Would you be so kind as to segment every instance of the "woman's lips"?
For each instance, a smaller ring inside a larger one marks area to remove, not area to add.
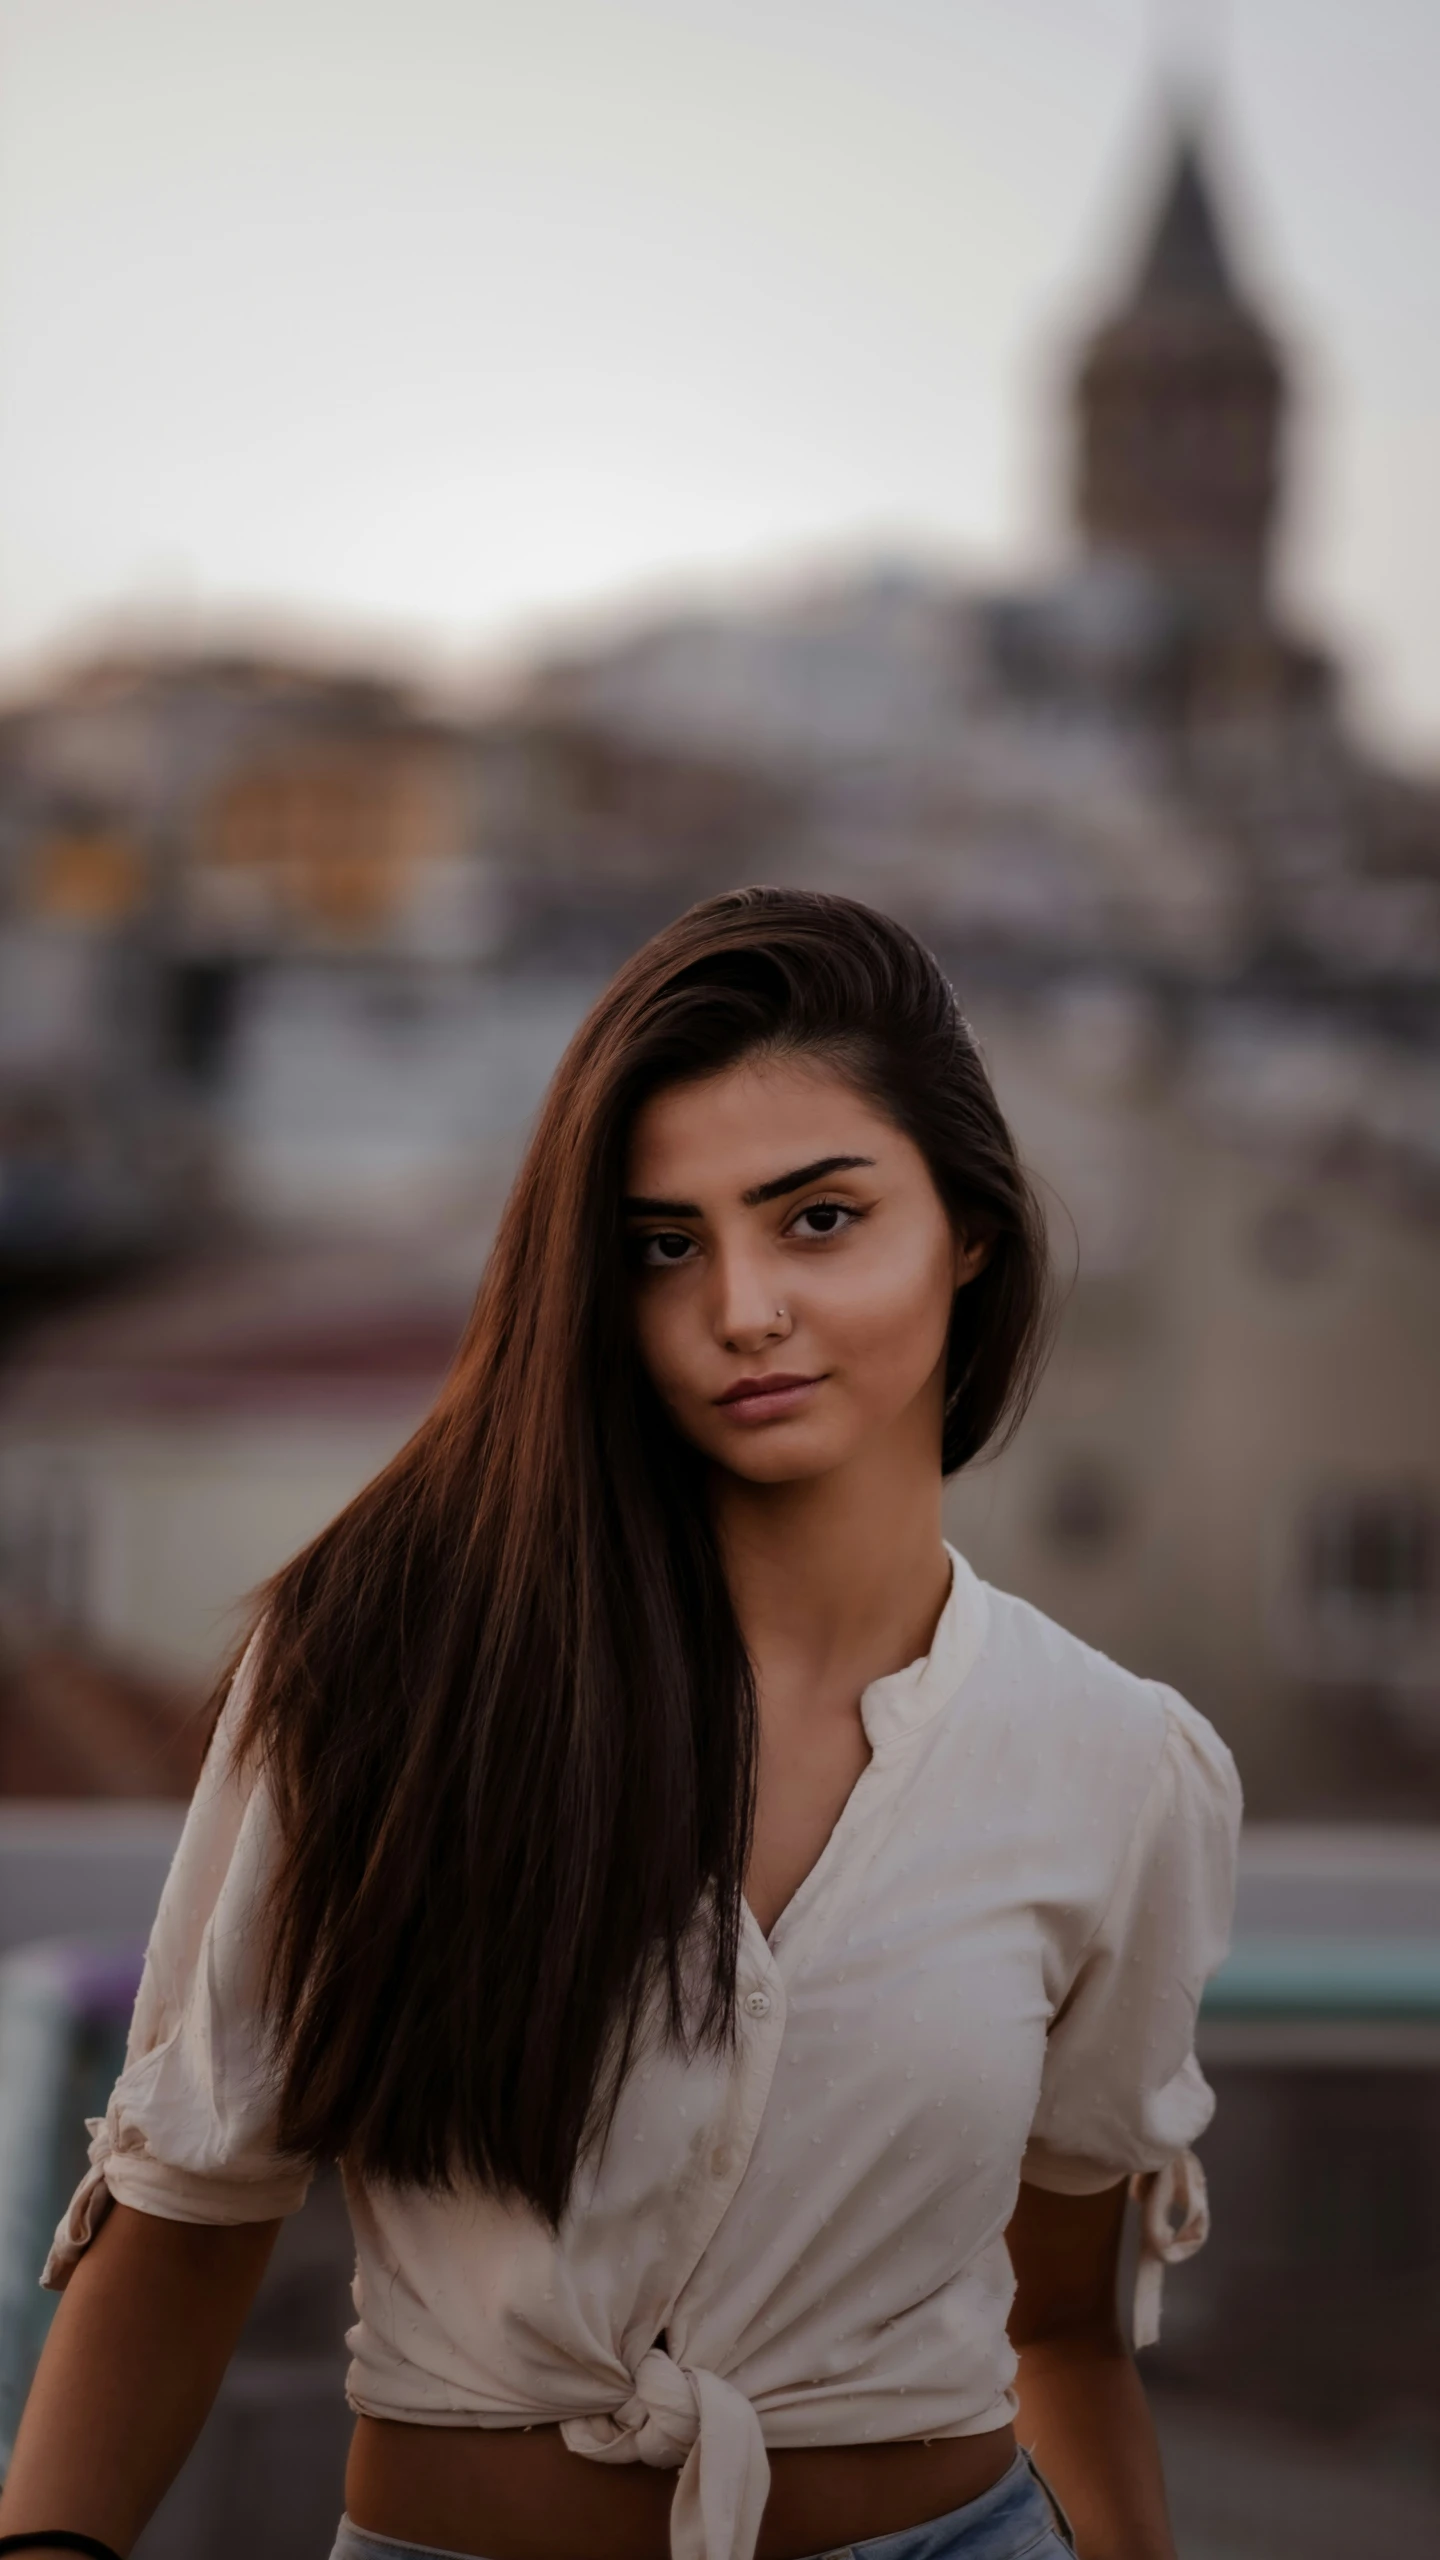
[[[799,1409],[807,1398],[822,1382],[821,1378],[789,1374],[777,1374],[761,1378],[744,1379],[715,1402],[728,1418],[744,1423],[762,1423],[784,1418]]]

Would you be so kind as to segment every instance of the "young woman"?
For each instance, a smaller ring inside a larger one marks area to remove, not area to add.
[[[127,2550],[201,2425],[276,2235],[319,2161],[341,2160],[358,2244],[347,2508],[333,2560],[787,2560],[825,2551],[895,2560],[1173,2560],[1158,2457],[1115,2303],[1127,2181],[1147,2183],[1147,2269],[1195,2241],[1168,2220],[1186,2149],[1212,2110],[1191,2046],[1198,1990],[1225,1946],[1239,1805],[1231,1759],[1195,1711],[981,1581],[941,1536],[941,1482],[1014,1426],[1037,1368],[1047,1288],[1042,1225],[969,1031],[933,959],[889,919],[840,898],[761,888],[706,903],[654,938],[597,1003],[556,1074],[449,1383],[412,1443],[270,1586],[228,1696],[154,1930],[126,2064],[47,2274],[65,2288],[0,2507],[1,2549]]]

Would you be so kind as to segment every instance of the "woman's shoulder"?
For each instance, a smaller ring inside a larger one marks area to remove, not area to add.
[[[1121,1794],[1132,1800],[1166,1775],[1181,1792],[1216,1793],[1239,1804],[1239,1782],[1230,1750],[1208,1717],[1167,1681],[1132,1670],[1021,1596],[987,1584],[985,1663],[1008,1724],[1033,1747],[1042,1750],[1059,1775],[1102,1784],[1121,1783]]]

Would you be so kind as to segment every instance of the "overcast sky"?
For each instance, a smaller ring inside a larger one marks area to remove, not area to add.
[[[158,611],[202,624],[281,612],[380,649],[423,647],[454,666],[599,606],[832,552],[933,552],[992,577],[1053,557],[1064,523],[1053,480],[1056,362],[1120,260],[1153,164],[1157,28],[1198,28],[1224,103],[1226,155],[1252,273],[1302,358],[1309,394],[1288,568],[1294,593],[1353,659],[1362,713],[1384,742],[1440,761],[1440,148],[1440,6],[1433,0],[1023,0],[135,0],[0,0],[0,671],[12,675],[104,620]]]

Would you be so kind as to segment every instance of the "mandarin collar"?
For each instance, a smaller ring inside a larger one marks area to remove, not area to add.
[[[951,1586],[928,1653],[898,1671],[873,1680],[862,1692],[859,1712],[873,1752],[891,1746],[926,1725],[951,1700],[971,1672],[983,1646],[988,1616],[986,1587],[963,1556],[946,1541],[946,1552],[951,1562]]]

